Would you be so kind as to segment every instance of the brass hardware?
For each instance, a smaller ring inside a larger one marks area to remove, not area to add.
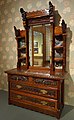
[[[47,105],[48,103],[45,101],[41,101],[42,106],[43,105]]]
[[[17,98],[20,99],[23,97],[21,95],[17,95]]]
[[[16,87],[19,89],[23,87],[20,85],[16,85]]]
[[[17,75],[16,80],[18,80],[18,76]]]
[[[44,93],[42,94],[47,94],[47,91],[45,90],[40,90],[40,92]]]

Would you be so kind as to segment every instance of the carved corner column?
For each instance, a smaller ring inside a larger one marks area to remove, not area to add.
[[[23,8],[20,8],[21,16],[22,14],[23,25],[25,29],[26,33],[26,40],[27,52],[26,51],[27,55],[27,61],[26,66],[27,64],[27,70],[29,67],[29,63],[30,65],[29,60],[29,28],[31,27],[28,26],[27,13],[28,12],[25,12]]]
[[[50,68],[50,74],[53,74],[54,70],[54,52],[53,47],[55,43],[54,31],[55,25],[54,14],[55,8],[49,0],[49,11],[50,23],[52,27],[52,34],[51,47],[51,55],[50,66],[51,70]]]

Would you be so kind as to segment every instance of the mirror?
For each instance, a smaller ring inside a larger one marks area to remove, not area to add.
[[[46,25],[42,25],[32,26],[30,27],[29,38],[29,49],[30,47],[29,51],[30,55],[29,53],[30,59],[30,64],[31,66],[50,67],[51,57],[51,50],[52,36],[52,26],[49,24],[44,24]]]
[[[34,56],[33,61],[33,65],[36,66],[43,66],[43,33],[33,30],[33,35],[34,43],[33,41],[34,45],[33,50],[34,48],[33,53],[33,58]]]

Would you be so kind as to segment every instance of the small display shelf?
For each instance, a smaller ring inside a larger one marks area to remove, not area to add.
[[[27,56],[27,51],[26,38],[26,31],[24,30],[16,29],[16,27],[14,25],[15,35],[17,37],[15,37],[17,41],[17,57],[18,55],[17,67],[19,68],[24,67],[22,68],[26,67],[27,61],[26,62]]]
[[[65,71],[66,61],[66,34],[67,36],[66,31],[66,25],[63,19],[62,22],[61,26],[59,26],[55,27],[55,28],[54,32],[55,30],[54,35],[54,40],[55,38],[54,43],[55,43],[53,47],[54,53],[53,51],[54,54],[53,55],[54,69],[56,70],[57,69],[61,70],[62,68],[62,71]]]

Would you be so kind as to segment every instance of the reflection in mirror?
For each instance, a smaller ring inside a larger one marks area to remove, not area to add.
[[[48,24],[44,25],[33,26],[30,28],[29,39],[29,43],[30,53],[29,51],[30,55],[29,53],[30,59],[30,65],[33,66],[39,66],[46,67],[50,67],[50,63],[51,59],[50,60],[51,56],[51,48],[52,34],[52,26],[51,28],[50,24]],[[31,45],[32,43],[32,47]]]
[[[35,31],[33,32],[34,40],[34,67],[35,65],[38,66],[42,66],[43,62],[43,34],[39,32]]]

